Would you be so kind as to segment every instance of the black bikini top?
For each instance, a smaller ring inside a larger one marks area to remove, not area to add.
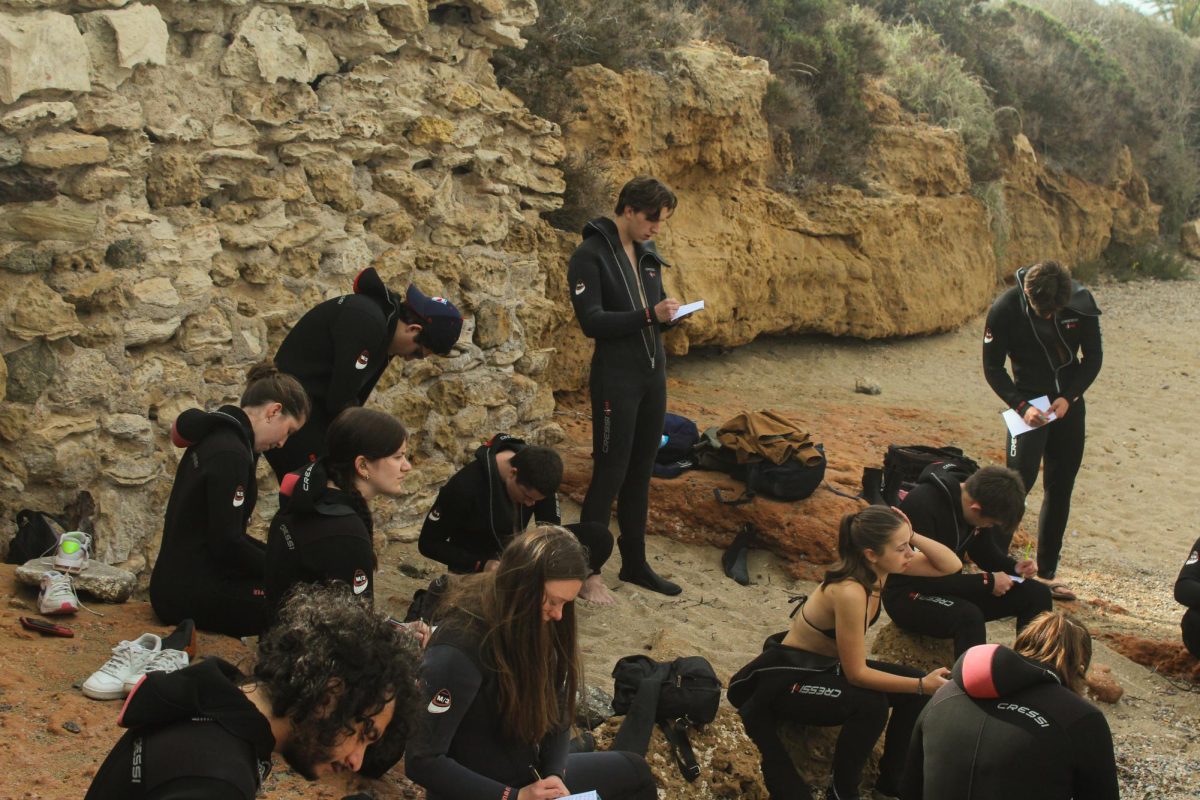
[[[806,594],[789,598],[789,603],[795,603],[797,604],[789,614],[789,618],[793,618],[798,612],[803,620],[813,629],[819,633],[832,640],[836,641],[836,628],[826,629],[822,629],[815,626],[807,617],[803,612],[803,607],[809,598]],[[880,602],[873,617],[867,620],[864,613],[864,631],[873,625],[879,619],[882,608],[882,602]],[[876,593],[872,592],[871,596],[876,596]]]

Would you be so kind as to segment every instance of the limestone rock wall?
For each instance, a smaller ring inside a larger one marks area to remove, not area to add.
[[[922,334],[952,329],[985,308],[997,291],[998,280],[1035,259],[1059,258],[1071,263],[1098,255],[1112,238],[1132,241],[1153,237],[1159,211],[1146,197],[1144,181],[1127,165],[1115,187],[1098,187],[1044,169],[1019,133],[1008,151],[1003,189],[1009,224],[1008,246],[998,264],[989,225],[991,211],[972,195],[964,147],[957,133],[905,120],[895,100],[873,91],[867,99],[877,126],[863,191],[839,187],[802,199],[773,189],[774,152],[760,104],[770,75],[766,62],[732,55],[718,47],[697,43],[665,53],[658,71],[618,74],[597,66],[577,68],[571,74],[579,100],[563,131],[569,155],[601,166],[617,186],[637,173],[654,173],[679,192],[680,206],[659,237],[660,249],[674,265],[664,271],[668,291],[683,301],[704,299],[708,307],[667,338],[672,353],[685,354],[691,345],[739,346],[761,335],[814,333],[874,338]],[[557,348],[552,379],[559,390],[584,386],[588,351],[564,302],[552,332]],[[563,236],[557,260],[546,250],[552,296],[568,297],[561,273],[577,237]]]
[[[421,516],[437,488],[479,439],[501,429],[553,441],[551,386],[543,378],[549,357],[540,344],[554,315],[537,257],[538,212],[560,205],[562,143],[558,130],[496,86],[488,58],[496,46],[519,43],[519,29],[536,19],[535,0],[462,0],[451,5],[414,0],[290,0],[277,3],[14,0],[0,3],[0,427],[0,542],[8,541],[17,507],[60,510],[82,490],[94,501],[98,558],[141,568],[156,550],[170,480],[180,453],[168,441],[169,426],[182,409],[237,400],[247,366],[272,354],[294,320],[318,301],[348,292],[355,272],[372,264],[399,289],[412,279],[428,293],[450,297],[469,318],[454,357],[391,367],[371,402],[400,416],[413,432],[417,468],[402,502],[376,504],[382,530],[394,535]],[[260,524],[271,511],[274,484],[263,469]]]

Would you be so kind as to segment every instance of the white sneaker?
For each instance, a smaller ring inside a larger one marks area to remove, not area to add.
[[[75,613],[79,610],[79,602],[69,576],[52,570],[44,572],[41,581],[38,602],[39,612],[44,615],[59,615]]]
[[[188,666],[189,658],[186,652],[167,648],[153,654],[145,664],[143,670],[139,673],[134,674],[125,680],[123,687],[126,695],[131,692],[144,676],[152,672],[160,672],[169,673]]]
[[[78,573],[87,566],[92,540],[87,533],[76,531],[60,534],[55,550],[54,563],[55,568],[67,572]]]
[[[157,635],[145,633],[135,641],[122,641],[112,649],[112,657],[83,683],[82,690],[87,697],[100,700],[121,699],[128,693],[124,685],[132,676],[136,683],[136,677],[144,673],[146,665],[161,648],[161,639]]]

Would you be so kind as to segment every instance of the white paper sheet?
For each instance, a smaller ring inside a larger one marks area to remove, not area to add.
[[[1026,424],[1022,416],[1015,409],[1006,409],[1002,415],[1010,433],[1015,437],[1036,429]],[[1051,404],[1048,396],[1042,396],[1028,401],[1042,412],[1049,412]],[[1048,413],[1048,421],[1054,421],[1057,417],[1052,413]]]
[[[701,300],[680,306],[671,318],[672,323],[689,315],[705,308],[705,300]]]

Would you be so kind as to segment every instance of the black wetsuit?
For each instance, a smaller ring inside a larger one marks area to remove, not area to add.
[[[372,536],[373,524],[370,512],[363,498],[330,486],[321,460],[284,477],[280,489],[280,507],[270,526],[267,548],[266,583],[269,620],[273,621],[283,600],[291,589],[299,583],[322,583],[333,580],[345,583],[355,595],[373,599],[375,559]]]
[[[1019,472],[1028,492],[1035,484],[1040,466],[1044,465],[1044,498],[1039,517],[1037,558],[1039,575],[1047,579],[1055,576],[1069,513],[1074,482],[1084,453],[1086,408],[1083,395],[1097,377],[1102,364],[1102,342],[1099,321],[1100,311],[1091,293],[1076,281],[1068,305],[1047,321],[1032,311],[1022,287],[1027,269],[1017,271],[1017,285],[1005,291],[993,305],[987,317],[983,348],[984,374],[990,386],[1005,403],[1023,415],[1030,401],[1045,394],[1052,401],[1062,396],[1070,403],[1065,417],[1015,438],[1007,435],[1007,465]],[[1006,358],[1012,363],[1012,377],[1005,368]]]
[[[543,524],[561,525],[560,509],[557,494],[549,495],[532,507],[518,506],[509,497],[496,465],[496,455],[506,451],[518,452],[526,446],[522,440],[505,434],[498,434],[477,449],[474,460],[451,477],[441,490],[422,527],[418,543],[422,555],[447,565],[453,573],[480,572],[488,560],[498,559],[503,548],[513,536],[525,530],[531,519]],[[596,574],[611,554],[613,540],[607,526],[596,523],[582,522],[565,526],[587,547],[592,571]]]
[[[569,260],[568,282],[572,303],[583,333],[595,342],[589,377],[593,434],[593,475],[581,510],[581,521],[608,525],[614,498],[618,504],[617,514],[623,579],[646,566],[645,539],[649,486],[666,414],[665,354],[654,306],[665,299],[661,272],[666,264],[651,242],[635,243],[637,269],[630,264],[613,221],[598,217],[583,228],[583,241]]]
[[[844,800],[856,800],[865,763],[886,726],[886,736],[877,789],[895,795],[905,760],[907,745],[913,725],[928,697],[915,694],[881,692],[853,685],[845,678],[839,660],[782,644],[784,631],[767,639],[762,653],[731,678],[727,694],[730,703],[738,709],[747,733],[761,752],[763,779],[772,800],[811,800],[811,789],[800,776],[777,731],[780,723],[788,722],[809,726],[842,726],[834,753],[832,786],[828,797]],[[873,669],[915,679],[925,674],[910,667],[869,660],[866,664]],[[835,631],[815,629],[832,639]]]
[[[1181,624],[1183,642],[1193,656],[1200,658],[1200,539],[1196,540],[1180,572],[1174,587],[1174,599],[1188,608],[1183,617]]]
[[[422,667],[422,686],[424,706],[409,743],[405,766],[409,778],[426,789],[429,800],[515,800],[521,788],[538,780],[533,771],[542,777],[559,776],[573,794],[593,790],[607,800],[654,800],[657,796],[656,784],[645,761],[638,755],[622,752],[568,754],[569,727],[550,734],[534,745],[514,738],[499,711],[499,691],[496,673],[482,662],[481,633],[452,622],[440,625],[425,652]]]
[[[1002,646],[992,644],[972,648],[953,666],[953,680],[939,689],[918,719],[913,733],[901,796],[905,800],[1011,800],[1117,800],[1119,793],[1112,738],[1103,712],[1062,685],[1053,671]]]
[[[172,673],[150,672],[127,698],[117,724],[129,730],[121,737],[95,775],[84,800],[91,800],[252,800],[269,772],[275,741],[269,722],[236,685],[240,673],[220,659],[208,658],[197,664]]]
[[[278,479],[325,454],[325,434],[330,423],[345,408],[364,404],[392,358],[389,350],[399,319],[399,299],[392,296],[373,269],[366,269],[356,279],[353,293],[322,302],[304,314],[284,339],[275,356],[276,368],[297,378],[309,395],[311,410],[305,425],[289,438],[283,447],[267,451],[266,456]]]
[[[248,416],[237,406],[224,406],[211,414],[193,408],[180,414],[171,433],[176,445],[188,447],[178,466],[166,511],[161,546],[152,571],[149,592],[154,611],[163,622],[173,624],[190,617],[200,629],[240,637],[261,632],[266,608],[264,573],[265,545],[245,533],[257,499],[255,438]]]
[[[933,469],[906,496],[899,506],[912,522],[913,530],[948,547],[960,556],[967,555],[985,572],[934,577],[920,577],[897,574],[890,576],[883,590],[883,602],[892,620],[903,629],[937,638],[953,638],[956,656],[973,646],[986,642],[986,621],[1015,616],[1018,631],[1041,612],[1051,610],[1053,604],[1049,588],[1037,581],[1014,582],[1006,594],[993,596],[994,572],[1016,575],[1016,561],[1001,549],[1002,538],[996,529],[977,529],[964,520],[961,498],[961,484],[949,469]]]

